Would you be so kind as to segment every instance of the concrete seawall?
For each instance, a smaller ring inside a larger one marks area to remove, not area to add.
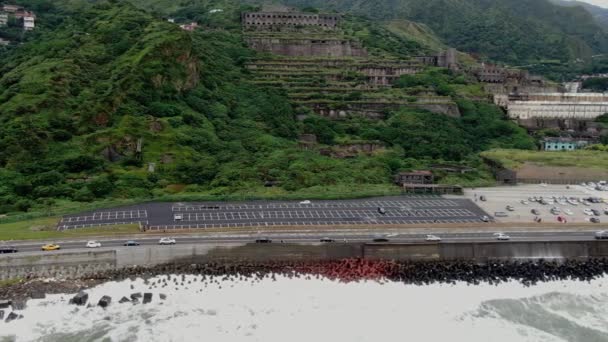
[[[103,251],[77,252],[69,252],[47,253],[43,254],[37,253],[10,254],[0,255],[0,280],[16,278],[24,278],[30,276],[42,277],[75,278],[102,271],[116,268],[116,251],[112,250],[107,250]]]
[[[314,244],[228,244],[220,246],[205,245],[147,246],[110,250],[39,253],[28,253],[9,255],[0,255],[0,279],[21,278],[29,276],[67,278],[76,278],[101,271],[138,265],[151,266],[170,262],[187,263],[201,263],[215,261],[272,261],[331,260],[353,258],[401,260],[469,260],[480,263],[497,259],[540,259],[559,258],[570,259],[603,258],[608,257],[608,242],[600,241],[586,241],[566,242],[553,241],[549,242],[489,242],[467,243],[413,244],[372,244],[350,243]]]

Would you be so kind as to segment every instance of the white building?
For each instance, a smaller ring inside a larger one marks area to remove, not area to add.
[[[0,13],[0,26],[6,26],[8,22],[8,14],[6,13]]]
[[[27,16],[24,16],[23,19],[23,26],[25,30],[33,30],[35,27],[35,16],[31,15]]]
[[[537,118],[556,119],[575,119],[592,120],[605,113],[608,113],[608,94],[596,93],[552,93],[548,94],[530,94],[519,96],[509,96],[507,107],[508,115],[511,119],[533,119]]]

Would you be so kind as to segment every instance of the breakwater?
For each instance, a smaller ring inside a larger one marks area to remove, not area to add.
[[[346,259],[408,261],[410,262],[431,261],[461,261],[473,264],[487,264],[495,261],[534,260],[541,259],[580,260],[608,258],[608,242],[600,241],[577,241],[571,242],[547,241],[545,242],[489,242],[467,243],[368,244],[364,243],[294,244],[275,243],[271,244],[230,244],[217,246],[209,245],[143,246],[113,250],[107,250],[41,253],[19,253],[11,255],[0,255],[0,279],[50,277],[65,279],[75,279],[110,270],[117,270],[134,266],[151,267],[162,264],[201,264],[217,262],[231,263],[236,262],[287,262],[330,261]]]

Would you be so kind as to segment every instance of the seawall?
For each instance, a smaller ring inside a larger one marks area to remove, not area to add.
[[[10,255],[0,255],[0,279],[35,277],[77,278],[103,271],[133,266],[151,266],[168,263],[202,263],[216,261],[252,261],[256,262],[275,261],[332,260],[355,258],[376,260],[381,259],[403,261],[430,260],[469,260],[475,263],[484,263],[490,260],[505,259],[569,259],[608,258],[608,242],[600,241],[552,241],[548,242],[474,242],[427,244],[390,244],[339,243],[321,244],[228,244],[219,246],[207,245],[146,246],[111,250],[41,253],[26,253]]]

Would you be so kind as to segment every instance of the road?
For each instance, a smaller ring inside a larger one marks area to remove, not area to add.
[[[392,196],[353,200],[313,201],[308,202],[292,201],[205,202],[199,203],[147,203],[64,216],[58,226],[59,229],[74,229],[114,224],[133,223],[140,223],[146,226],[148,230],[190,229],[289,226],[381,225],[448,223],[463,223],[480,222],[480,217],[488,215],[469,199],[449,199],[436,196]],[[379,212],[378,208],[383,208],[384,212]]]
[[[320,239],[325,237],[333,239],[338,243],[343,242],[372,242],[373,238],[379,236],[370,231],[357,233],[349,232],[330,232],[308,233],[299,232],[293,233],[269,233],[259,234],[255,233],[245,234],[213,234],[201,236],[184,236],[176,238],[177,243],[181,245],[209,244],[216,245],[238,243],[249,243],[260,237],[266,237],[279,244],[281,240],[287,243],[320,243]],[[594,234],[590,231],[570,231],[550,232],[544,231],[532,232],[510,232],[504,232],[511,237],[511,241],[585,241],[594,240]],[[470,233],[446,233],[439,235],[443,242],[488,242],[497,241],[492,232],[472,232]],[[414,233],[394,233],[379,235],[387,238],[392,243],[425,243],[426,234]],[[102,243],[102,249],[138,248],[122,246],[127,239],[105,238],[96,240]],[[84,250],[87,240],[76,239],[67,241],[58,241],[62,250]],[[12,244],[21,252],[29,252],[40,251],[43,243],[39,242],[20,242]],[[159,237],[143,237],[132,239],[144,246],[158,245]],[[160,246],[157,248],[172,248],[169,246]]]

